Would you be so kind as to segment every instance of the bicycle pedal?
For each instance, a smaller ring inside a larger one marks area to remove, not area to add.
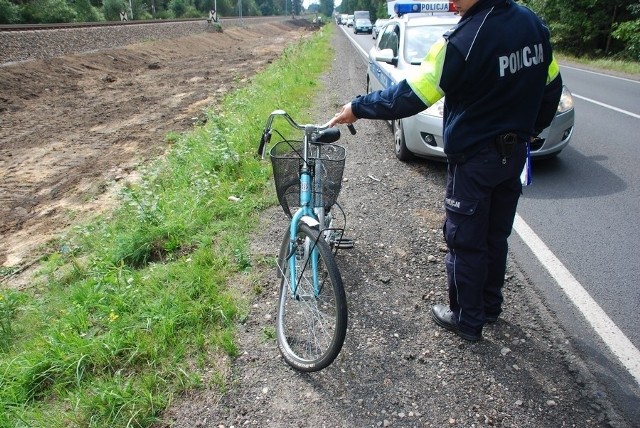
[[[335,241],[334,244],[335,247],[341,249],[350,249],[354,247],[354,240],[350,238],[340,238]]]

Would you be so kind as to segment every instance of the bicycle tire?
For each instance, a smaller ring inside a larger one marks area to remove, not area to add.
[[[292,257],[296,257],[296,276],[298,284],[295,296],[291,294],[288,255],[288,230],[282,244],[287,246],[286,252],[280,251],[284,257],[277,262],[283,269],[280,287],[276,321],[276,334],[279,351],[287,364],[299,371],[310,372],[322,370],[331,364],[342,350],[347,328],[347,310],[346,297],[340,273],[332,252],[327,243],[319,237],[319,231],[301,222],[298,227],[298,233]],[[318,271],[320,286],[317,294],[313,291],[312,268],[308,258],[314,247],[318,252]]]

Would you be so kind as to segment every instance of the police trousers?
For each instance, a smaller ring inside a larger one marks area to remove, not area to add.
[[[446,216],[443,231],[448,249],[446,260],[450,309],[456,315],[460,330],[472,333],[481,333],[486,316],[498,316],[502,310],[503,297],[502,293],[508,248],[507,240],[511,232],[522,187],[520,177],[526,158],[526,143],[517,144],[511,156],[505,159],[499,155],[492,143],[463,163],[449,163],[445,202]]]

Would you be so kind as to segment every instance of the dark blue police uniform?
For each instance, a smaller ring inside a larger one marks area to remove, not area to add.
[[[396,119],[411,116],[425,109],[446,94],[444,113],[444,150],[449,162],[445,202],[446,220],[442,230],[449,249],[446,259],[448,277],[450,314],[457,333],[471,340],[480,338],[485,321],[495,321],[502,310],[502,295],[508,246],[507,239],[511,231],[522,186],[519,178],[527,156],[527,142],[551,123],[561,95],[562,83],[557,63],[553,59],[548,30],[531,11],[508,0],[479,0],[464,15],[458,24],[444,35],[444,41],[433,46],[421,67],[423,72],[388,88],[356,98],[351,105],[354,115],[359,118],[380,119]]]

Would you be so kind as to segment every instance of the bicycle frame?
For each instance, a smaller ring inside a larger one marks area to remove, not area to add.
[[[303,221],[311,227],[315,227],[324,224],[324,205],[314,202],[312,189],[320,187],[320,172],[322,168],[322,162],[319,156],[315,161],[314,168],[315,181],[313,188],[311,181],[312,175],[309,165],[311,142],[313,136],[328,129],[328,125],[299,125],[285,112],[281,110],[275,110],[270,115],[261,141],[259,151],[264,159],[264,151],[271,135],[271,126],[276,116],[282,116],[293,128],[304,131],[302,156],[303,162],[300,172],[300,207],[292,216],[289,229],[290,239],[288,260],[290,277],[289,283],[291,295],[295,298],[296,288],[298,282],[296,278],[295,257],[291,257],[294,251],[295,241],[298,231],[298,222]],[[313,274],[313,282],[314,292],[317,296],[319,290],[319,284],[317,273],[318,254],[314,247],[309,255]],[[321,191],[318,196],[322,198]]]
[[[291,256],[295,250],[295,240],[297,235],[299,222],[302,221],[313,227],[324,224],[324,207],[314,208],[314,204],[311,182],[311,172],[308,164],[309,154],[309,141],[310,135],[307,128],[305,128],[304,142],[303,147],[303,165],[300,172],[300,207],[293,215],[290,224],[290,232],[289,255],[288,259],[290,278],[290,290],[292,297],[295,297],[298,281],[295,276],[296,275],[295,258]],[[318,255],[315,246],[314,242],[309,257],[313,274],[313,283],[314,295],[318,296],[319,288],[319,284],[317,272]],[[321,163],[321,159],[316,159],[315,168]],[[316,181],[318,181],[318,175],[315,173]]]
[[[324,208],[313,209],[314,205],[311,178],[311,171],[309,167],[309,158],[310,142],[314,135],[329,128],[327,124],[321,125],[298,125],[289,114],[282,110],[276,110],[269,116],[260,149],[263,159],[265,146],[271,136],[271,126],[275,117],[280,116],[284,117],[293,128],[304,131],[302,150],[303,163],[300,172],[300,208],[293,214],[289,228],[289,256],[287,262],[289,266],[289,284],[291,296],[295,298],[297,282],[296,275],[296,259],[292,255],[295,249],[295,240],[298,233],[298,225],[301,220],[313,227],[324,224]],[[318,260],[318,254],[314,244],[309,257],[313,274],[313,287],[316,297],[319,291],[319,283],[317,274]],[[319,171],[322,167],[321,159],[316,159],[315,168]],[[314,174],[316,178],[316,187],[319,183],[319,174]]]

